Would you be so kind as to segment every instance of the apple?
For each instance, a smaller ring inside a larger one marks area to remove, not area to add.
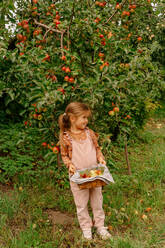
[[[17,34],[17,38],[20,42],[23,38],[23,35],[21,34]]]
[[[65,94],[65,90],[63,88],[60,88],[56,90],[60,92],[64,95]]]
[[[29,25],[28,24],[24,24],[23,27],[23,29],[28,29],[29,27]]]
[[[138,36],[140,37],[137,38],[138,42],[142,41],[142,37]]]
[[[45,61],[50,61],[50,57],[49,54],[46,54],[44,59],[42,60]]]
[[[94,3],[99,6],[101,4],[99,3],[101,2],[97,1]]]
[[[38,13],[35,11],[33,11],[32,14],[32,16],[36,16]]]
[[[101,45],[105,46],[106,44],[106,42],[105,41],[101,41]]]
[[[99,56],[100,57],[102,57],[100,58],[104,57],[104,53],[101,53],[100,51]]]
[[[54,75],[51,77],[52,81],[57,81],[57,77]]]
[[[145,209],[146,212],[150,212],[152,209],[153,208],[149,207]]]
[[[51,4],[51,6],[50,4],[51,8],[55,8],[55,4]]]
[[[90,177],[95,177],[96,175],[95,171],[93,170],[91,170],[90,173]]]
[[[112,111],[110,111],[107,113],[111,116],[114,116],[115,112],[111,110]]]
[[[38,114],[33,114],[33,118],[36,119],[38,118]]]
[[[72,83],[74,83],[74,78],[72,76],[70,79],[69,77],[69,82]]]
[[[129,5],[129,9],[136,9],[136,5],[134,3],[133,5]]]
[[[25,36],[23,36],[23,41],[26,41],[27,39],[27,37]]]
[[[68,67],[66,67],[65,72],[67,73],[71,72],[70,68]]]
[[[100,71],[102,71],[104,67],[104,65],[103,63],[100,67]]]
[[[41,114],[38,115],[38,120],[42,120],[42,118],[43,118]]]
[[[129,68],[130,66],[127,62],[125,65],[125,68]]]
[[[19,191],[23,191],[23,189],[21,185],[19,188]]]
[[[121,7],[119,3],[116,3],[116,7],[114,8],[119,9],[121,8]]]
[[[130,9],[130,12],[133,13],[135,12],[135,9]]]
[[[66,60],[66,56],[62,56],[61,59],[61,60],[65,61]]]
[[[46,147],[47,145],[46,141],[45,143],[44,141],[42,144],[43,147]]]
[[[58,146],[56,146],[52,148],[53,153],[57,154],[57,152],[58,154],[60,150]]]
[[[58,21],[60,18],[60,17],[57,13],[56,18]]]
[[[99,175],[103,174],[102,173],[101,170],[96,170],[96,174]]]
[[[106,66],[109,66],[109,62],[106,62],[102,65]]]
[[[141,217],[144,221],[148,219],[148,218],[144,213]]]
[[[97,17],[94,21],[95,23],[99,23],[101,20],[101,19]]]
[[[22,26],[26,24],[28,24],[28,20],[23,20],[22,22]]]
[[[65,76],[64,79],[65,81],[69,81],[69,76]]]
[[[119,112],[119,108],[118,107],[114,107],[113,110],[115,112]]]
[[[122,17],[123,16],[127,15],[127,11],[123,11],[122,13]]]

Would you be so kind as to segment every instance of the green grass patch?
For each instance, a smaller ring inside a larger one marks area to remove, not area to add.
[[[4,125],[2,129],[1,143],[0,147],[1,153],[1,165],[0,204],[0,248],[52,248],[59,247],[63,248],[67,247],[80,248],[88,247],[127,248],[161,248],[165,246],[165,222],[164,218],[165,202],[165,132],[164,119],[156,117],[156,119],[150,119],[143,131],[139,132],[139,137],[130,142],[128,146],[128,153],[132,171],[131,175],[127,175],[127,166],[123,147],[111,144],[111,150],[107,156],[108,165],[116,183],[103,187],[104,204],[104,208],[106,216],[105,223],[108,227],[113,237],[113,240],[103,241],[97,235],[95,230],[93,230],[94,241],[88,243],[82,240],[82,235],[78,223],[76,215],[76,211],[72,195],[69,187],[67,171],[64,166],[57,166],[56,156],[52,162],[44,158],[45,154],[40,145],[41,139],[38,135],[36,130],[32,129],[28,131],[28,135],[20,124],[8,126]],[[64,213],[73,218],[73,224],[54,224],[49,215],[49,210]]]

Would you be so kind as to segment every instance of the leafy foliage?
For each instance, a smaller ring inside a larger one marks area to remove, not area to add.
[[[12,39],[1,38],[2,47],[1,52],[1,65],[0,69],[3,74],[0,83],[1,95],[4,100],[4,108],[9,115],[14,111],[10,108],[17,102],[22,106],[18,114],[28,118],[28,122],[41,128],[45,134],[55,135],[58,141],[58,125],[57,121],[59,114],[63,113],[66,106],[70,101],[78,100],[88,103],[94,111],[91,125],[95,130],[111,136],[115,140],[119,134],[133,134],[144,125],[149,113],[148,102],[157,106],[154,101],[160,98],[164,88],[163,70],[158,60],[153,61],[153,54],[159,50],[160,46],[157,26],[164,20],[163,7],[163,1],[149,1],[144,0],[137,4],[132,1],[124,1],[120,3],[113,1],[67,1],[67,3],[63,1],[51,1],[33,0],[32,2],[26,1],[18,1],[19,10],[15,10],[17,27]]]

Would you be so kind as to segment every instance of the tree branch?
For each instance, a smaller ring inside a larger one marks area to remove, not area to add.
[[[70,41],[69,40],[70,36],[69,27],[67,30],[68,42],[67,41],[68,47],[68,51],[70,48]]]
[[[61,33],[61,50],[62,56],[64,56],[63,45],[63,37],[64,33]]]
[[[44,35],[43,40],[45,39],[48,32],[52,30],[49,28]]]
[[[75,5],[75,0],[73,4],[73,5],[71,18],[70,23],[67,29],[68,43],[67,41],[68,47],[69,50],[69,44],[70,46],[69,42],[70,34],[70,28],[73,20]]]
[[[128,152],[127,143],[127,139],[125,135],[125,155],[127,166],[128,171],[128,175],[129,175],[133,174],[131,172],[131,167],[128,156]]]
[[[45,28],[49,30],[49,31],[52,30],[54,32],[61,33],[59,34],[63,33],[64,34],[66,30],[61,30],[61,31],[57,29],[55,29],[46,25],[46,24],[41,23],[34,19],[35,24],[37,24],[37,25]]]
[[[115,11],[108,19],[103,25],[107,24],[116,14],[118,11],[118,9],[115,10]],[[121,3],[121,7],[122,7],[126,4],[127,0],[125,0]]]
[[[71,18],[70,23],[68,28],[69,30],[72,23],[74,14],[75,4],[75,0],[73,4],[73,5]]]
[[[37,24],[39,26],[43,27],[47,29],[46,33],[44,34],[44,38],[45,38],[48,32],[51,31],[58,33],[62,34],[61,35],[61,50],[62,56],[64,56],[63,47],[63,40],[64,32],[65,34],[66,30],[61,30],[61,31],[48,26],[42,23],[41,23],[34,19],[35,24]]]

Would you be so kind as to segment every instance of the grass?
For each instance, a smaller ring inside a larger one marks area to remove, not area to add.
[[[115,184],[107,185],[103,190],[104,202],[103,206],[105,211],[106,216],[105,223],[113,236],[113,240],[103,241],[99,239],[94,229],[94,241],[88,243],[82,240],[80,231],[76,216],[76,211],[67,179],[67,172],[64,168],[55,169],[53,173],[49,169],[47,163],[44,168],[45,161],[40,157],[35,155],[36,149],[36,145],[29,145],[29,150],[23,148],[25,164],[34,163],[40,164],[39,170],[35,170],[35,164],[31,168],[31,173],[26,174],[26,170],[22,172],[21,177],[17,175],[11,184],[8,180],[4,181],[0,186],[0,248],[60,248],[84,248],[88,247],[123,248],[160,248],[165,247],[165,221],[164,217],[165,205],[165,119],[165,115],[161,108],[161,114],[156,113],[155,117],[149,120],[144,130],[139,133],[139,137],[128,146],[129,158],[133,175],[127,175],[127,168],[122,147],[113,146],[110,159],[114,162],[108,166],[115,180]],[[73,219],[73,224],[54,224],[51,220],[48,214],[48,210],[59,211],[65,214]],[[13,159],[13,161],[22,161],[12,142],[6,151],[5,158]],[[7,131],[2,131],[4,137],[8,140],[8,136],[11,132],[15,132],[15,140],[19,141],[21,133],[21,128],[13,125],[13,128]],[[15,155],[12,155],[12,151],[15,151]]]

